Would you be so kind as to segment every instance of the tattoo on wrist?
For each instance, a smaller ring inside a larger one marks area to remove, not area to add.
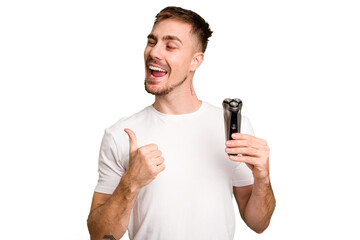
[[[103,239],[105,239],[116,240],[114,236],[112,235],[104,235]]]

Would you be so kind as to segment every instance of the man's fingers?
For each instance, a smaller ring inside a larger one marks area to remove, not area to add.
[[[131,130],[127,128],[125,128],[124,131],[128,134],[129,138],[129,151],[132,152],[137,150],[138,149],[137,142],[137,138],[135,133]]]
[[[157,166],[158,166],[164,163],[164,158],[161,156],[160,156],[156,158],[155,157],[154,161]]]
[[[162,152],[159,150],[155,150],[151,152],[151,155],[155,158],[161,157],[162,156]]]
[[[145,145],[141,147],[144,148],[145,151],[148,152],[158,151],[158,145],[154,144],[147,144],[149,145]]]
[[[261,149],[265,147],[268,148],[268,146],[266,140],[255,137],[251,135],[244,134],[238,133],[233,133],[232,136],[234,140],[230,140],[225,143],[227,147],[251,147],[259,149]]]
[[[249,164],[254,165],[256,161],[256,157],[246,156],[230,155],[229,156],[230,160],[231,160],[239,162],[243,162]]]
[[[157,166],[157,168],[158,172],[162,172],[165,168],[165,165],[163,164],[161,164]]]
[[[264,148],[265,145],[260,144],[260,143],[249,140],[231,140],[226,142],[226,146],[230,148],[248,147],[250,147],[258,149]]]
[[[233,139],[236,140],[246,140],[251,142],[260,144],[261,145],[267,145],[267,144],[266,140],[259,138],[256,137],[248,134],[238,133],[233,133],[232,136]]]
[[[260,157],[259,151],[257,149],[250,147],[238,147],[233,148],[227,148],[225,149],[226,153],[231,154],[242,154],[251,156],[255,156]]]

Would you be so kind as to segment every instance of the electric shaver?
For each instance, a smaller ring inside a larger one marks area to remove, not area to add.
[[[222,102],[224,114],[224,122],[225,128],[226,140],[233,140],[231,136],[234,133],[240,133],[241,127],[241,115],[242,101],[238,98],[233,99],[229,98],[227,98]]]

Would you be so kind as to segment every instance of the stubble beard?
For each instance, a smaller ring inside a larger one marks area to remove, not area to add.
[[[146,77],[144,82],[145,88],[145,90],[149,93],[156,96],[164,96],[168,94],[176,88],[180,86],[186,81],[187,77],[187,75],[182,81],[176,84],[169,86],[165,86],[164,88],[156,90],[150,90],[147,85],[146,81]]]

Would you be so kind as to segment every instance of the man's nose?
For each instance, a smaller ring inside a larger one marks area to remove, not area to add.
[[[162,50],[160,44],[157,44],[155,45],[151,48],[150,53],[151,58],[156,59],[162,59],[163,55]]]

